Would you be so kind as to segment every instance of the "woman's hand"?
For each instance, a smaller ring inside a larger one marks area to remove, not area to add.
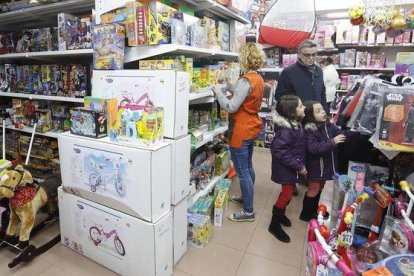
[[[303,167],[298,173],[305,176],[307,175],[307,172],[306,167]]]

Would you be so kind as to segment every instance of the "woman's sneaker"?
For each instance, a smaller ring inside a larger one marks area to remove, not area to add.
[[[244,202],[241,196],[232,196],[230,199],[232,202],[240,204],[244,204]]]
[[[241,210],[235,213],[230,215],[228,218],[229,219],[236,222],[253,222],[255,219],[255,215],[254,213],[250,213],[250,214],[245,212],[244,210]]]

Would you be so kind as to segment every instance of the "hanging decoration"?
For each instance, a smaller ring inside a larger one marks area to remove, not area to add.
[[[295,48],[304,40],[309,38],[315,25],[315,5],[314,0],[276,0],[264,17],[259,28],[259,37],[258,41],[263,44],[267,43],[275,46],[287,48]]]
[[[350,21],[352,25],[366,25],[372,27],[373,32],[378,34],[385,32],[390,37],[395,37],[401,34],[406,30],[414,29],[414,8],[409,12],[394,4],[395,0],[364,0],[362,5],[357,5],[350,8],[349,13]]]

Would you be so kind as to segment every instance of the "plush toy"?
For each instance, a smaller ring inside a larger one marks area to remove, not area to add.
[[[32,175],[29,171],[24,169],[21,165],[17,165],[14,169],[9,170],[1,177],[0,184],[0,197],[4,197],[9,198],[10,214],[9,223],[6,232],[5,240],[10,242],[13,241],[19,222],[21,222],[18,247],[23,249],[29,245],[30,234],[34,225],[35,220],[38,209],[49,203],[47,190],[57,190],[58,183],[54,183],[54,187],[44,188],[33,183]]]
[[[127,137],[131,137],[137,139],[138,137],[136,122],[141,118],[141,114],[142,112],[133,111],[129,109],[123,109],[122,116],[121,117],[121,121],[125,123],[125,134]]]

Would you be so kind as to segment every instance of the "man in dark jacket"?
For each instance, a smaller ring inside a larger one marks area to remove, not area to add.
[[[317,46],[312,40],[305,40],[298,46],[298,60],[295,64],[291,65],[283,70],[278,81],[275,96],[276,101],[278,101],[282,95],[291,94],[298,96],[302,102],[313,101],[317,101],[321,103],[328,115],[329,113],[326,98],[326,90],[323,79],[323,72],[321,68],[315,64],[315,59],[317,51]],[[297,189],[295,186],[294,196],[298,195]]]
[[[326,100],[326,91],[323,79],[323,72],[321,68],[315,64],[315,59],[317,51],[317,46],[312,40],[304,40],[298,48],[298,61],[294,64],[284,69],[281,74],[278,83],[275,94],[276,101],[278,101],[282,95],[291,94],[298,96],[302,102],[313,101],[317,101],[321,103],[327,113],[329,113]]]

